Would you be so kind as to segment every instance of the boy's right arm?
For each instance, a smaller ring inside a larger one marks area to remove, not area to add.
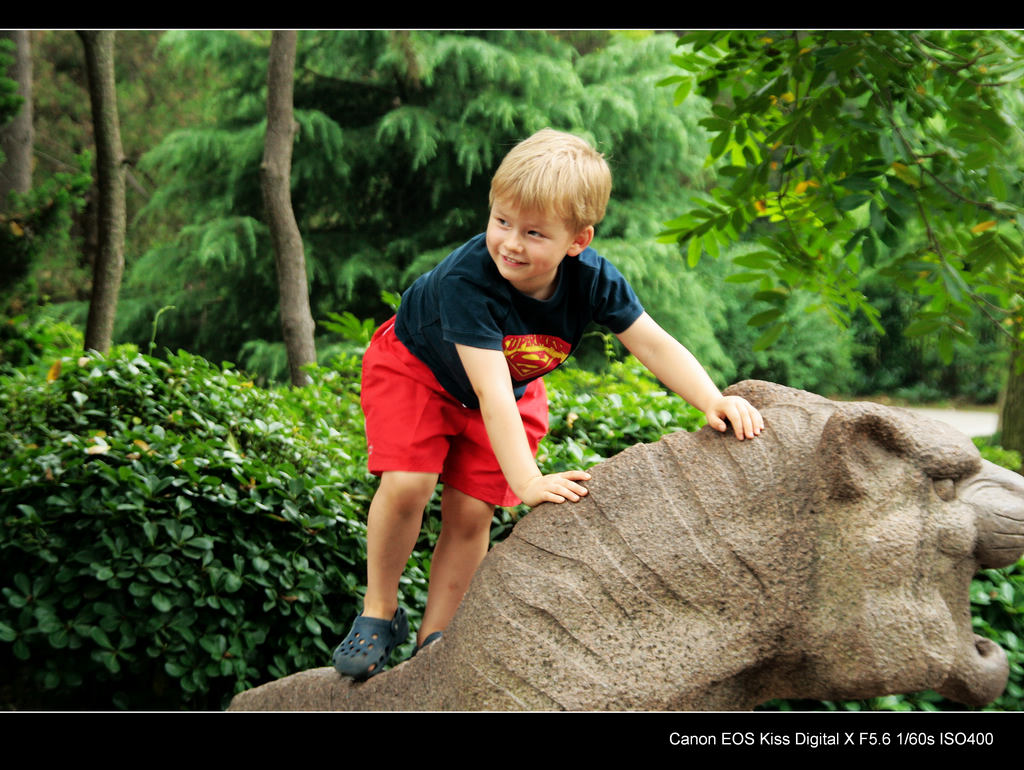
[[[754,438],[764,429],[764,419],[754,406],[740,396],[723,396],[697,359],[682,345],[656,323],[647,313],[643,313],[631,326],[617,336],[627,349],[660,380],[689,403],[704,412],[713,429],[725,432],[728,427],[726,420],[731,423],[737,439]]]
[[[498,350],[488,350],[457,344],[456,349],[480,403],[481,413],[493,451],[511,489],[527,505],[534,506],[542,502],[577,501],[588,492],[579,482],[590,478],[589,474],[581,469],[546,475],[541,474],[531,451],[515,399],[508,367],[503,353]]]

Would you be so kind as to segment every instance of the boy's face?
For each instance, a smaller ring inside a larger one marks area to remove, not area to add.
[[[488,251],[500,274],[522,293],[540,300],[549,298],[555,290],[559,265],[566,256],[576,256],[588,246],[593,236],[593,227],[589,226],[579,233],[573,233],[561,219],[544,213],[522,210],[508,201],[496,200],[492,207],[486,235]]]

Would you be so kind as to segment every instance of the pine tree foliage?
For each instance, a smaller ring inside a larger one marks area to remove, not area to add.
[[[541,32],[308,31],[299,33],[294,97],[297,132],[292,171],[292,202],[305,243],[314,319],[345,310],[382,320],[389,310],[379,299],[382,290],[400,291],[455,246],[485,227],[489,178],[508,148],[546,125],[584,135],[608,156],[614,179],[613,200],[598,230],[597,247],[636,279],[645,303],[667,327],[687,339],[704,335],[705,321],[694,315],[704,293],[694,276],[677,277],[678,257],[672,248],[652,244],[680,189],[703,179],[703,100],[691,98],[680,111],[671,109],[671,94],[655,85],[670,74],[673,36],[652,34],[640,39],[613,35],[582,56],[568,39]],[[240,360],[242,345],[255,357],[255,340],[277,338],[271,251],[261,211],[258,177],[264,127],[267,34],[247,32],[178,32],[165,35],[164,48],[182,61],[219,72],[215,123],[176,131],[143,158],[143,168],[160,182],[144,215],[172,210],[187,223],[172,240],[151,248],[134,265],[122,309],[125,337],[148,340],[155,311],[168,304],[177,308],[161,318],[158,346],[186,347],[214,359]],[[710,357],[726,362],[708,334]]]

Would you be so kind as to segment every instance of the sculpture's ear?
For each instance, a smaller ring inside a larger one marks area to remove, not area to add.
[[[870,403],[853,403],[840,406],[825,425],[819,446],[820,472],[829,498],[836,500],[854,500],[865,495],[872,481],[885,474],[883,466],[892,462],[894,456],[905,457],[915,452],[916,444],[907,426],[892,409]]]

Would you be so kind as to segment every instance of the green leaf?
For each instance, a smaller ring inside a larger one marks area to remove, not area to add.
[[[969,291],[963,279],[960,275],[958,271],[947,263],[943,261],[941,274],[947,291],[954,302],[959,302],[963,301],[964,293]]]
[[[1002,176],[997,168],[993,166],[988,169],[988,187],[994,198],[998,200],[1005,200],[1007,197],[1007,188]]]
[[[954,343],[953,336],[947,329],[943,329],[939,334],[938,347],[941,359],[948,366],[953,360],[954,351],[953,347]]]
[[[770,328],[757,339],[752,347],[753,351],[761,351],[770,348],[781,336],[787,327],[788,323],[778,323]]]
[[[751,268],[756,270],[767,271],[772,267],[775,261],[775,255],[765,252],[758,252],[760,253],[740,256],[733,259],[733,264],[743,267]]]
[[[764,278],[764,274],[742,273],[735,273],[724,278],[723,281],[730,283],[749,283],[759,281]]]
[[[781,306],[788,301],[790,295],[786,292],[780,289],[771,289],[756,292],[753,296],[754,301],[765,301],[776,305]]]
[[[173,661],[167,661],[164,665],[164,671],[170,676],[174,678],[181,678],[187,673],[188,669],[181,665]]]
[[[98,626],[94,626],[90,629],[89,634],[90,638],[99,645],[109,650],[115,649],[104,630]]]
[[[322,629],[320,625],[312,615],[305,615],[304,622],[308,630],[316,636],[320,636],[322,633]]]
[[[851,190],[859,191],[874,190],[879,186],[875,178],[878,175],[867,173],[858,173],[847,177],[836,180],[836,184]]]
[[[687,262],[689,267],[692,268],[696,267],[700,260],[702,252],[702,238],[695,236],[690,238],[687,247]]]
[[[690,93],[693,87],[693,80],[688,78],[683,80],[675,90],[673,96],[673,102],[677,107],[684,101]]]
[[[224,590],[228,593],[233,593],[239,590],[243,586],[244,582],[242,577],[232,572],[227,572],[224,577]]]
[[[842,211],[851,211],[867,203],[872,199],[870,195],[861,193],[848,195],[843,197],[838,200],[838,208]]]
[[[99,660],[104,663],[106,667],[111,673],[116,674],[120,672],[121,667],[117,655],[113,652],[103,652],[98,655]]]
[[[750,317],[747,321],[748,325],[757,327],[766,325],[775,321],[780,317],[782,312],[780,308],[773,308],[756,314]]]
[[[904,331],[907,336],[916,337],[931,334],[935,332],[943,326],[942,322],[936,318],[921,318],[908,325]]]
[[[716,230],[711,230],[708,236],[702,239],[701,243],[705,251],[713,258],[717,258],[720,254],[719,245],[717,237],[718,231]]]
[[[727,123],[727,126],[712,142],[710,150],[710,158],[719,158],[725,151],[732,135]]]

